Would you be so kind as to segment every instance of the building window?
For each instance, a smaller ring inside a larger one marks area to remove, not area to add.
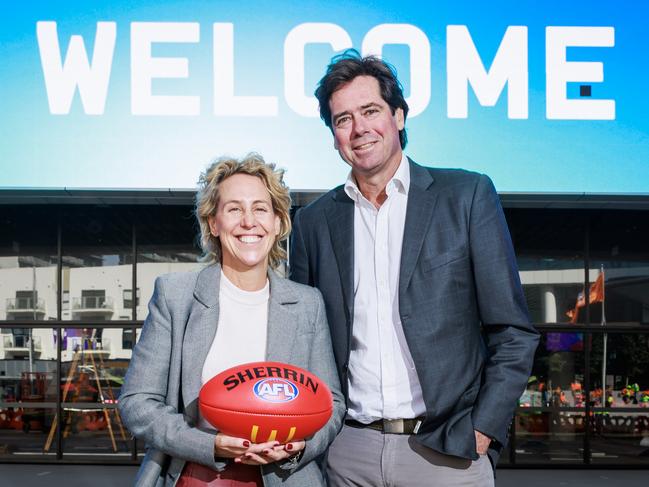
[[[122,348],[125,350],[132,350],[134,346],[135,342],[134,331],[133,329],[123,329],[122,334]]]
[[[35,304],[38,300],[37,295],[37,291],[33,291],[16,291],[15,309],[20,310],[29,310],[35,308]]]
[[[123,289],[123,309],[132,309],[133,305],[132,289]],[[136,287],[136,302],[135,306],[139,306],[140,302],[140,289]]]
[[[106,307],[106,294],[105,290],[81,290],[81,308],[86,309],[100,309]]]

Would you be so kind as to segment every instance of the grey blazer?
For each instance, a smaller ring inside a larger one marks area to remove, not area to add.
[[[134,436],[147,442],[147,451],[135,481],[136,486],[171,486],[175,484],[187,460],[203,464],[218,470],[224,468],[225,462],[216,462],[213,456],[215,432],[201,430],[196,426],[198,415],[198,395],[201,385],[201,369],[216,332],[219,313],[218,296],[221,269],[219,265],[213,265],[196,272],[165,275],[157,279],[153,296],[149,304],[149,312],[133,354],[119,400],[119,410],[125,424]],[[329,422],[310,440],[298,465],[291,470],[276,464],[264,466],[262,472],[265,486],[305,487],[325,485],[320,469],[314,460],[323,453],[340,429],[345,410],[335,366],[322,297],[317,290],[286,280],[269,270],[270,292],[266,360],[289,363],[310,370],[330,386],[334,400],[334,412]]]
[[[424,445],[442,453],[477,460],[474,428],[495,439],[489,453],[494,464],[506,440],[508,428],[517,400],[527,383],[539,337],[530,323],[508,229],[496,191],[488,177],[467,171],[425,168],[409,160],[410,182],[399,275],[399,315],[422,389],[427,417],[415,438]],[[340,379],[346,395],[347,368],[352,342],[354,294],[354,203],[339,186],[296,213],[291,241],[291,279],[319,288],[324,297]]]

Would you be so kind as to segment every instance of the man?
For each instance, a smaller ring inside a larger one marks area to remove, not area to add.
[[[361,58],[356,51],[349,51],[333,60],[316,91],[322,118],[333,134],[335,148],[352,169],[346,182],[296,213],[290,253],[291,279],[318,287],[324,296],[337,365],[349,409],[345,425],[329,451],[328,472],[331,485],[386,485],[409,486],[493,485],[493,472],[486,451],[494,464],[505,442],[515,403],[526,385],[539,336],[530,324],[508,230],[495,188],[486,176],[465,171],[425,168],[405,157],[407,104],[394,71],[377,57]]]

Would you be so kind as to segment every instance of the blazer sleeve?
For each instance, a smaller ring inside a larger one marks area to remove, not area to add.
[[[481,175],[476,186],[471,207],[469,237],[478,305],[487,352],[487,356],[482,383],[472,414],[472,418],[475,429],[498,441],[501,445],[505,444],[509,425],[516,404],[527,383],[533,362],[534,355],[539,339],[538,333],[530,323],[525,299],[520,281],[514,252],[508,228],[497,193],[491,181],[487,176]]]
[[[166,302],[163,278],[157,278],[153,296],[149,304],[149,314],[145,322],[138,342],[134,350],[119,400],[119,410],[124,423],[134,436],[145,441],[150,446],[169,455],[196,462],[217,469],[223,469],[224,463],[214,461],[214,447],[215,435],[191,426],[173,406],[167,404],[168,378],[172,352],[172,318]]]
[[[303,210],[299,209],[295,215],[293,223],[293,228],[290,239],[290,251],[289,276],[292,281],[312,286],[314,285],[310,270],[308,253],[304,239],[304,225],[302,221],[303,214]]]
[[[315,330],[314,337],[310,352],[308,369],[328,384],[332,393],[333,399],[333,409],[332,416],[322,429],[317,432],[311,439],[307,440],[304,453],[298,465],[304,465],[324,453],[341,429],[343,419],[346,411],[345,402],[341,392],[338,375],[336,370],[329,329],[323,299],[320,292],[314,288],[313,292],[316,299]]]

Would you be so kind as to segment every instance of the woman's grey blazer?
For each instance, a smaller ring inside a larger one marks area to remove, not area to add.
[[[215,433],[201,430],[197,427],[198,403],[202,367],[216,332],[219,313],[218,297],[221,269],[219,265],[212,265],[197,272],[165,275],[157,279],[153,296],[149,304],[149,313],[134,351],[119,401],[119,408],[123,421],[133,435],[147,443],[147,451],[135,481],[136,486],[171,486],[175,484],[187,459],[219,470],[225,466],[225,462],[216,462],[213,456]],[[262,467],[264,486],[304,487],[325,485],[317,463],[312,460],[324,452],[339,430],[345,413],[344,403],[340,391],[322,297],[316,289],[289,281],[269,270],[270,289],[266,360],[289,363],[310,370],[330,386],[334,400],[334,412],[329,422],[310,440],[298,465],[291,470],[277,463]],[[231,345],[246,347],[244,343]]]

